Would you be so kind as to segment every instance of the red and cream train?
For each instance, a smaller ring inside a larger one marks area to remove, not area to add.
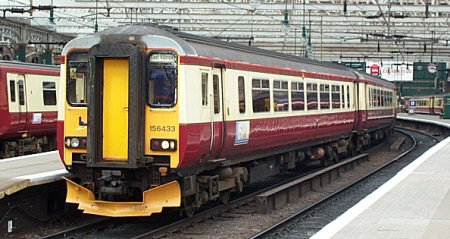
[[[56,149],[56,133],[57,105],[56,99],[59,77],[59,67],[55,66],[43,65],[27,63],[6,61],[0,61],[0,158],[12,157],[26,153],[33,153],[40,152],[44,150],[52,150]]]
[[[153,27],[136,25],[120,27],[72,40],[64,48],[61,69],[62,83],[59,97],[64,101],[59,107],[58,134],[62,138],[60,152],[68,169],[73,173],[74,177],[67,180],[68,191],[67,202],[79,204],[79,208],[87,213],[109,216],[145,216],[161,211],[163,207],[181,207],[188,215],[208,200],[222,199],[226,201],[230,192],[242,190],[242,185],[288,169],[314,162],[336,161],[369,145],[371,141],[383,138],[390,130],[395,117],[395,86],[387,81],[341,66],[306,59]]]

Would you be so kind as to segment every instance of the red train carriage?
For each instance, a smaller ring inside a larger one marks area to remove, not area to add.
[[[68,192],[67,201],[78,205],[86,213],[110,216],[145,216],[161,211],[163,207],[181,207],[188,214],[205,202],[219,198],[226,199],[230,192],[242,190],[242,185],[286,170],[317,162],[337,161],[370,145],[371,141],[380,139],[388,132],[394,119],[395,95],[394,84],[344,67],[264,50],[147,26],[126,26],[105,31],[95,35],[73,39],[63,50],[61,99],[65,101],[60,107],[58,134],[63,138],[61,153],[68,168],[74,176],[71,180],[67,179]]]
[[[25,153],[36,152],[40,152],[47,149],[56,149],[56,125],[57,113],[56,98],[57,84],[59,80],[59,67],[18,62],[0,61],[0,158],[11,157]]]

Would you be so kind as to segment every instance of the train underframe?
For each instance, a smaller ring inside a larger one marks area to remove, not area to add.
[[[53,150],[56,150],[56,135],[45,135],[43,136],[36,136],[14,139],[8,139],[6,140],[0,139],[0,158],[9,158],[23,155],[36,153],[45,152]]]
[[[181,195],[174,193],[173,184],[165,189],[167,200],[180,200],[173,197],[181,197],[181,211],[190,217],[202,205],[213,200],[219,200],[226,204],[232,192],[241,192],[245,185],[301,167],[316,167],[329,165],[356,154],[380,142],[393,132],[393,126],[356,133],[356,132],[339,138],[317,141],[311,144],[291,149],[275,155],[263,155],[258,159],[241,159],[231,160],[232,164],[221,161],[214,163],[208,163],[198,168],[177,170],[168,169],[169,163],[149,163],[148,166],[137,169],[91,168],[86,168],[86,159],[82,156],[75,160],[70,170],[78,176],[75,182],[73,190],[79,190],[78,184],[92,192],[86,192],[91,200],[110,202],[146,201],[145,197],[149,189],[167,186],[171,183],[176,182],[180,185]],[[149,216],[142,213],[122,214],[116,215],[120,210],[103,215],[124,216],[130,215],[137,216]],[[95,210],[94,214],[100,213]],[[124,211],[129,209],[120,209]]]

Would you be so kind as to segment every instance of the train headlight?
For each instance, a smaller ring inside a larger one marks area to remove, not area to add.
[[[168,149],[170,144],[169,143],[167,140],[163,140],[161,143],[161,148],[165,150],[167,150]]]
[[[78,138],[72,138],[71,141],[71,147],[76,148],[79,146],[80,142]]]
[[[176,140],[172,139],[151,139],[150,143],[150,147],[152,151],[176,151]]]
[[[70,147],[71,143],[71,142],[70,138],[66,138],[65,143],[66,147]]]
[[[65,140],[65,147],[68,148],[73,148],[86,149],[87,147],[87,138],[85,137],[66,137]]]

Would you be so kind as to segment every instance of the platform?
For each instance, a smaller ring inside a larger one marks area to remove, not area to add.
[[[450,136],[430,149],[391,179],[314,235],[313,239],[334,238],[332,239],[362,238],[366,239],[377,238],[389,239],[394,238],[416,239],[441,238],[450,238],[450,142]]]
[[[61,176],[66,176],[69,174],[61,160],[58,151],[51,151],[53,152],[48,152],[0,160],[0,199],[7,195],[13,194],[18,191],[31,186],[43,184],[59,180],[61,180]]]
[[[441,116],[435,115],[420,114],[416,113],[414,114],[402,113],[397,113],[397,119],[407,120],[412,121],[435,124],[449,128],[450,128],[450,119],[443,119],[439,117]]]

